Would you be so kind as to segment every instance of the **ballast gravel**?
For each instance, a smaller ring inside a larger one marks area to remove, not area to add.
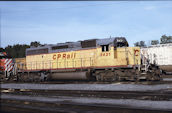
[[[20,96],[16,95],[2,94],[1,97],[1,99],[21,100],[30,101],[35,102],[36,101],[52,103],[63,102],[85,104],[89,105],[90,104],[95,104],[93,105],[100,104],[107,105],[122,106],[120,107],[124,106],[129,108],[133,108],[150,109],[163,110],[167,110],[172,111],[171,105],[172,107],[172,102],[170,101],[156,101],[144,100],[126,99],[112,99],[98,98],[76,97],[69,97],[61,96],[54,98],[50,97],[32,96]]]
[[[28,89],[51,90],[86,90],[103,91],[147,91],[164,90],[172,90],[172,84],[166,84],[150,85],[133,84],[122,84],[118,83],[110,84],[38,84],[22,83],[23,84],[15,83],[3,83],[5,84],[1,84],[1,88],[16,89]]]

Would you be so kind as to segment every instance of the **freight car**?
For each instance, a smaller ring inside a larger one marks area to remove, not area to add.
[[[161,80],[160,72],[157,66],[144,64],[144,65],[141,64],[140,49],[139,47],[129,47],[128,43],[124,37],[114,37],[116,38],[95,39],[73,42],[60,43],[51,45],[46,45],[41,47],[31,48],[26,49],[26,67],[18,70],[23,70],[18,73],[20,80],[51,80],[89,80],[106,81],[129,80],[138,80],[142,79],[153,80]]]
[[[163,73],[168,73],[170,72],[171,74],[172,70],[172,44],[157,44],[159,45],[154,45],[147,47],[141,48],[141,52],[144,59],[145,57],[151,64],[155,64],[159,66]]]

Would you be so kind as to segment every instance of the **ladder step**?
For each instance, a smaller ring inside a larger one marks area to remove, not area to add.
[[[8,80],[10,78],[5,78],[5,80]]]
[[[144,77],[139,77],[140,81],[142,79],[146,79],[145,75]]]

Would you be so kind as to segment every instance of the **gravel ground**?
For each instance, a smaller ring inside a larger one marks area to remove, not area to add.
[[[163,78],[163,81],[172,81],[172,78]]]
[[[118,83],[114,84],[30,84],[26,83],[22,84],[8,83],[4,83],[6,84],[1,84],[1,88],[5,88],[18,89],[33,89],[50,90],[86,90],[107,91],[146,91],[163,90],[172,90],[172,84],[166,84],[152,85],[148,85],[132,84],[122,84]]]
[[[69,97],[61,96],[53,98],[48,97],[32,96],[21,96],[6,94],[2,94],[1,97],[1,99],[19,100],[32,101],[32,102],[36,101],[43,102],[48,102],[52,103],[61,102],[74,103],[91,104],[100,104],[109,105],[120,106],[124,106],[132,108],[150,109],[159,110],[172,110],[172,101],[154,101],[144,100],[126,99],[113,99],[95,98],[77,97]]]

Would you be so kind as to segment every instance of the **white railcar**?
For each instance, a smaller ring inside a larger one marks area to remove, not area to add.
[[[159,65],[162,70],[166,72],[172,72],[172,44],[158,44],[160,45],[155,45],[143,48],[141,48],[141,55],[144,60],[145,63],[145,60],[152,64],[154,64]]]

